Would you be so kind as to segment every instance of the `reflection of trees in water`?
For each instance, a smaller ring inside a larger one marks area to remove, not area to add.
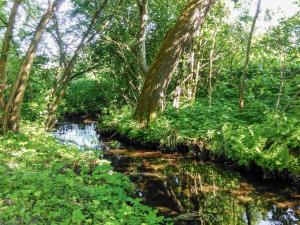
[[[299,220],[297,220],[297,216],[293,210],[289,209],[288,210],[276,207],[277,206],[272,206],[269,213],[269,220],[273,222],[275,223],[273,224],[288,225],[294,225],[298,222],[299,224]]]
[[[142,191],[147,204],[163,209],[166,215],[173,215],[179,213],[175,224],[198,224],[251,225],[255,225],[262,221],[270,221],[274,224],[281,224],[286,225],[295,224],[295,215],[292,210],[282,209],[288,208],[290,202],[277,199],[276,194],[261,194],[250,184],[242,180],[238,174],[227,170],[223,170],[213,164],[194,162],[190,160],[184,161],[173,161],[173,163],[160,157],[155,158],[145,156],[140,153],[133,156],[121,157],[117,163],[112,160],[114,165],[123,168],[122,171],[133,177],[136,184]],[[274,206],[274,202],[280,202],[287,207],[278,208]],[[123,170],[126,166],[126,171]]]
[[[173,191],[180,201],[185,211],[177,218],[180,220],[194,220],[194,224],[229,224],[236,225],[241,224],[254,225],[263,220],[277,222],[280,224],[295,224],[295,214],[285,209],[280,209],[276,207],[267,199],[260,197],[255,193],[255,189],[248,186],[243,187],[239,178],[236,174],[232,174],[228,172],[222,171],[218,168],[212,165],[195,163],[188,162],[181,165],[180,169],[170,168],[166,169],[166,174],[173,174],[168,177],[167,184]],[[174,183],[174,174],[177,174],[176,178],[178,181]]]

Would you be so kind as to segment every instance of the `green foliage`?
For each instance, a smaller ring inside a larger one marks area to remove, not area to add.
[[[67,91],[63,104],[61,108],[61,113],[87,113],[92,112],[92,113],[101,111],[103,107],[107,106],[111,99],[113,99],[113,94],[110,90],[109,84],[107,84],[103,78],[101,83],[96,80],[85,78],[77,80],[73,81]]]
[[[59,144],[51,135],[45,133],[33,123],[23,124],[22,134],[9,134],[0,138],[0,224],[138,224],[160,224],[164,221],[162,217],[158,217],[155,211],[141,204],[141,200],[132,198],[133,186],[127,177],[119,173],[113,172],[108,161],[99,159],[99,155],[92,151],[81,152],[77,149]]]
[[[221,154],[243,166],[247,166],[254,162],[259,166],[267,170],[272,171],[276,170],[281,171],[286,170],[299,177],[300,171],[300,135],[299,122],[296,118],[272,113],[263,113],[254,107],[242,113],[235,109],[235,105],[225,104],[218,103],[210,108],[198,102],[192,104],[186,105],[177,111],[172,108],[168,108],[165,112],[147,126],[142,128],[132,119],[130,108],[126,107],[120,110],[112,110],[108,115],[104,116],[100,126],[103,128],[111,128],[136,141],[143,143],[158,143],[166,147],[170,147],[170,142],[174,145],[181,143],[187,144],[191,142],[201,142],[205,144],[206,148],[216,154]]]
[[[168,120],[163,116],[158,118],[152,122],[146,127],[142,127],[137,121],[133,120],[131,114],[132,108],[128,106],[124,107],[120,109],[113,108],[115,109],[109,109],[106,113],[104,117],[102,117],[102,125],[101,123],[103,129],[114,129],[118,131],[122,135],[130,137],[134,141],[146,144],[147,143],[161,143],[172,133],[171,129],[171,125],[170,125]]]
[[[300,136],[299,121],[282,116],[270,114],[266,118],[262,123],[257,123],[252,125],[242,126],[235,124],[224,124],[221,131],[217,132],[216,136],[213,140],[212,149],[216,152],[225,153],[227,157],[237,162],[241,165],[248,165],[252,162],[254,162],[261,167],[271,171],[276,170],[282,171],[283,170],[288,170],[291,174],[300,175],[300,154],[299,150],[300,144]]]

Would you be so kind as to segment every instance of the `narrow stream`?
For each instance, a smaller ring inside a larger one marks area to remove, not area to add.
[[[103,152],[105,158],[111,161],[112,165],[116,171],[126,174],[136,185],[136,196],[143,198],[144,203],[158,209],[160,214],[173,218],[176,224],[212,224],[237,225],[241,224],[252,225],[295,225],[300,224],[300,193],[295,187],[277,182],[263,181],[257,182],[254,178],[245,178],[235,171],[214,164],[188,159],[179,154],[165,154],[155,151],[149,151],[127,147],[115,140],[102,138],[96,131],[95,123],[69,122],[61,123],[54,136],[63,143],[77,145],[81,151],[87,148],[95,148]]]

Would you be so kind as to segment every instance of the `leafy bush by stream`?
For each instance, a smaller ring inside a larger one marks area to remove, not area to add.
[[[181,143],[204,143],[205,148],[218,155],[223,155],[243,166],[248,166],[253,162],[264,169],[271,171],[277,170],[280,171],[286,170],[299,177],[300,173],[300,126],[299,122],[296,118],[270,113],[265,113],[254,110],[250,112],[239,112],[228,105],[222,108],[217,105],[210,108],[204,106],[197,102],[192,105],[186,105],[177,111],[171,108],[169,108],[147,127],[140,127],[137,122],[133,121],[131,108],[127,106],[121,109],[115,110],[111,109],[103,118],[100,126],[104,129],[112,129],[132,139],[142,143],[159,143],[164,146],[175,145]],[[247,119],[250,116],[252,120]]]
[[[127,177],[119,173],[113,172],[109,162],[99,159],[99,153],[93,151],[81,152],[76,148],[59,144],[55,139],[31,123],[23,126],[22,134],[9,134],[0,138],[0,224],[118,224],[159,224],[163,223],[163,218],[157,216],[156,212],[150,208],[141,204],[139,199],[132,198],[133,186]]]

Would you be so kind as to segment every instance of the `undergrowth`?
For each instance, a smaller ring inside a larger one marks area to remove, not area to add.
[[[99,158],[99,152],[93,151],[80,151],[76,148],[59,144],[52,136],[44,132],[36,125],[31,123],[22,125],[23,129],[20,134],[9,134],[0,138],[0,224],[106,224],[110,225],[117,224],[162,224],[164,219],[158,216],[156,211],[141,204],[141,200],[132,197],[134,188],[127,177],[119,173],[113,172],[109,162]]]
[[[140,143],[159,143],[162,147],[178,146],[178,144],[197,143],[204,143],[205,148],[216,155],[225,155],[225,157],[234,161],[242,166],[249,166],[252,162],[264,169],[268,171],[287,171],[297,177],[300,177],[300,131],[299,120],[294,117],[289,117],[270,112],[264,112],[258,108],[257,109],[240,112],[229,105],[215,105],[209,108],[198,102],[183,106],[180,110],[168,109],[147,126],[141,127],[137,122],[132,119],[132,110],[128,105],[120,109],[110,109],[102,119],[100,126],[103,129],[112,129]]]

